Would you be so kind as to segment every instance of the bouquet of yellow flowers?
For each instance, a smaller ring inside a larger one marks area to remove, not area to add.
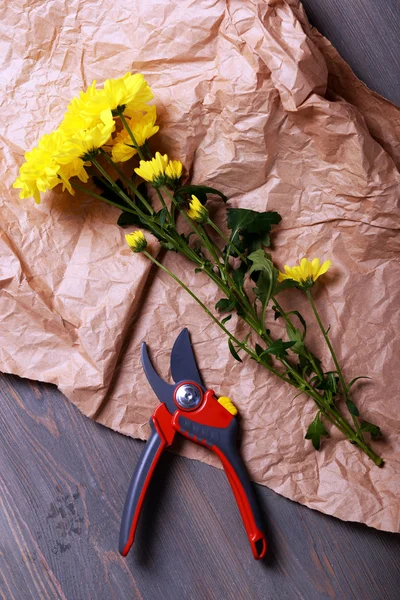
[[[32,197],[39,203],[41,193],[60,185],[71,194],[79,190],[120,209],[119,225],[140,228],[126,235],[126,240],[133,252],[142,253],[159,268],[167,272],[202,308],[226,335],[230,352],[237,361],[245,354],[286,383],[313,400],[318,410],[305,435],[318,451],[322,437],[329,435],[323,421],[335,426],[380,467],[384,462],[370,446],[365,437],[368,433],[373,440],[381,436],[379,427],[362,419],[351,395],[353,386],[361,377],[346,382],[329,337],[329,330],[323,325],[310,290],[330,266],[330,261],[302,258],[298,266],[285,266],[284,273],[278,271],[268,251],[272,227],[282,220],[277,212],[259,212],[244,208],[227,208],[226,233],[210,217],[206,203],[210,196],[218,196],[224,203],[228,200],[220,190],[206,186],[182,183],[183,166],[180,161],[150,150],[148,140],[158,132],[156,107],[150,104],[153,94],[143,75],[127,73],[124,77],[105,81],[103,88],[98,88],[95,82],[71,102],[59,127],[49,135],[44,135],[34,149],[27,153],[14,187],[21,189],[21,199]],[[148,251],[148,241],[142,229],[152,232],[165,250],[182,253],[194,266],[195,271],[205,273],[222,293],[213,313],[191,289]],[[284,291],[294,287],[303,291],[310,303],[317,324],[333,360],[334,370],[325,371],[321,362],[306,346],[307,323],[298,310],[284,311],[277,298]],[[228,327],[228,322],[234,313],[247,324],[248,334],[240,340]],[[273,323],[278,319],[285,325],[287,340],[275,335],[267,325],[269,314]],[[119,164],[131,160],[137,161],[133,176],[128,176]],[[98,190],[84,186],[91,179]],[[343,399],[349,416],[345,416],[342,405]]]

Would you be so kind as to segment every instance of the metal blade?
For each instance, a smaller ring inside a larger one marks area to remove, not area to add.
[[[198,370],[191,343],[189,333],[187,328],[184,328],[177,337],[171,352],[171,373],[174,380],[177,383],[181,381],[188,380],[194,381],[204,388],[200,374]]]
[[[166,404],[169,411],[173,413],[176,408],[174,404],[173,397],[176,386],[167,383],[158,375],[153,366],[148,355],[146,343],[143,341],[141,348],[141,358],[144,371],[149,382],[153,390],[161,402]]]

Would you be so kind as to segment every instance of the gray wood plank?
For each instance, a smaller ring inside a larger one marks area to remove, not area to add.
[[[302,2],[309,20],[333,45],[350,66],[356,75],[370,88],[400,106],[400,0],[303,0]]]
[[[117,549],[120,517],[128,484],[136,461],[143,447],[142,443],[117,434],[91,421],[79,413],[53,386],[31,382],[11,376],[1,376],[0,453],[0,597],[9,600],[65,599],[70,600],[133,598],[147,600],[169,599],[218,600],[334,599],[397,600],[400,581],[400,537],[393,534],[378,532],[359,525],[344,523],[291,502],[260,486],[256,486],[266,520],[270,549],[266,560],[260,563],[253,560],[235,502],[224,473],[218,469],[168,453],[163,456],[149,491],[133,549],[126,559],[119,556]]]

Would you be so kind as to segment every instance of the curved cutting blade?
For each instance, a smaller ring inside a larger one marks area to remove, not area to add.
[[[173,378],[176,383],[186,380],[190,380],[196,382],[202,387],[204,387],[198,369],[190,340],[188,329],[184,328],[176,339],[171,352],[171,373]]]
[[[146,343],[144,341],[141,346],[141,358],[144,371],[149,382],[153,390],[161,402],[167,405],[168,410],[173,413],[176,407],[173,400],[173,397],[176,386],[167,383],[158,375],[153,366],[148,355]]]

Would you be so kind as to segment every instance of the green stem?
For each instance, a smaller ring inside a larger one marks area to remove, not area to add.
[[[91,162],[98,170],[108,182],[111,187],[115,193],[119,195],[122,199],[130,205],[134,204],[133,203],[132,199],[118,186],[107,172],[103,168],[100,164],[95,158],[91,158]]]
[[[148,252],[144,249],[143,254],[146,256],[156,265],[170,276],[191,296],[203,309],[206,313],[218,326],[224,333],[228,335],[231,340],[239,346],[243,348],[243,343],[236,339],[223,324],[219,321],[202,301],[178,278],[175,274],[162,264]]]
[[[89,190],[85,187],[71,181],[72,187],[80,191],[84,192],[84,193],[115,207],[123,211],[129,212],[133,214],[138,214],[136,210],[130,209],[127,207],[116,203],[96,193]]]
[[[139,192],[137,187],[133,183],[122,171],[114,162],[107,152],[101,149],[102,154],[106,159],[113,167],[120,177],[141,201],[147,209],[152,216],[154,214],[154,210],[148,202],[140,192]]]
[[[218,227],[210,218],[208,218],[207,223],[209,225],[215,230],[224,241],[227,245],[227,246],[232,248],[241,259],[241,260],[247,264],[247,259],[237,248],[232,242]],[[229,249],[228,249],[227,253],[229,256]]]
[[[170,270],[163,265],[147,251],[143,251],[143,254],[147,256],[150,260],[175,280],[203,309],[206,313],[218,326],[237,346],[241,348],[252,358],[258,363],[263,365],[274,374],[288,383],[290,381],[282,374],[277,371],[270,365],[266,365],[250,347],[245,342],[241,342],[224,326],[198,297]]]
[[[118,116],[120,117],[124,127],[128,133],[132,141],[134,148],[136,149],[141,160],[145,160],[145,158],[141,148],[138,145],[132,131],[127,122],[123,113],[123,111],[118,111]]]
[[[288,314],[284,310],[274,295],[271,299],[282,315],[285,321],[290,327],[295,328]],[[307,354],[307,357],[310,361],[314,369],[315,374],[322,379],[323,374],[318,366],[315,361],[312,353],[305,347],[305,350]]]
[[[318,324],[327,345],[336,368],[336,369],[346,401],[350,401],[350,399],[347,388],[342,371],[336,356],[335,352],[331,343],[328,335],[323,325],[311,294],[310,290],[306,289],[305,291]],[[362,435],[360,431],[360,427],[358,422],[354,415],[350,413],[354,424],[358,433],[358,435],[362,440]]]

